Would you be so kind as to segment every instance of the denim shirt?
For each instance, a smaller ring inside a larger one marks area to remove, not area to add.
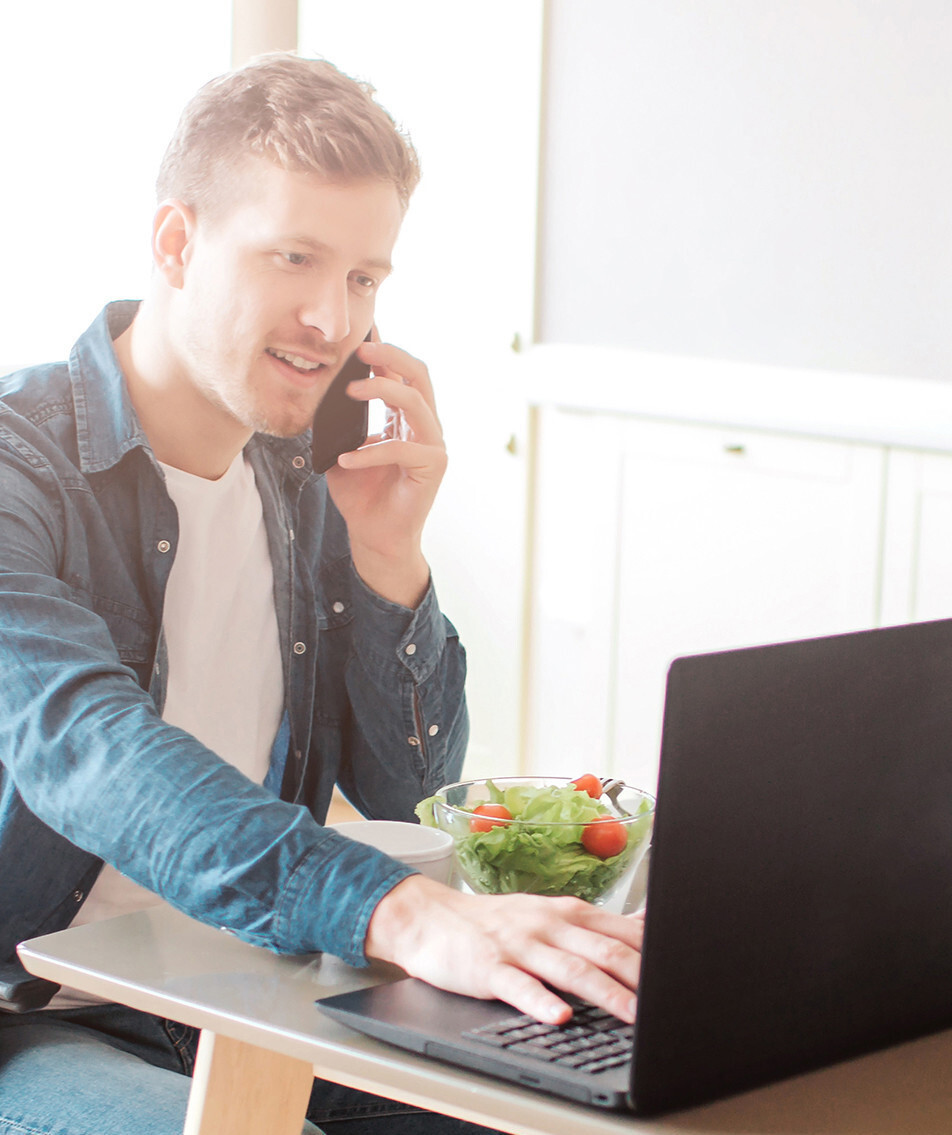
[[[177,515],[127,393],[111,342],[132,321],[135,303],[109,305],[76,344],[68,362],[22,370],[0,383],[0,823],[0,970],[14,959],[17,942],[70,924],[105,860],[185,913],[280,953],[332,952],[353,964],[364,964],[363,940],[374,906],[410,869],[321,825],[335,782],[364,814],[412,821],[414,803],[460,775],[468,729],[464,693],[465,656],[454,629],[440,612],[432,585],[416,611],[383,600],[364,585],[352,567],[345,525],[310,463],[309,435],[285,440],[256,434],[247,445],[262,500],[274,572],[274,590],[284,668],[286,710],[265,787],[254,784],[189,734],[162,721],[166,673],[162,623],[163,597],[178,538]]]

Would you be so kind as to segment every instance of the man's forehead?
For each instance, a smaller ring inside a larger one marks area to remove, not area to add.
[[[402,214],[403,210],[398,189],[394,183],[378,178],[366,178],[347,176],[330,176],[316,170],[285,167],[267,158],[253,157],[243,162],[238,175],[238,185],[245,183],[248,194],[260,193],[266,195],[278,193],[302,196],[307,194],[348,197],[363,194],[392,199]]]
[[[342,236],[348,235],[366,247],[364,259],[387,271],[391,268],[389,256],[401,224],[404,210],[396,186],[389,182],[375,179],[354,180],[330,179],[309,171],[288,170],[265,159],[258,159],[239,174],[239,181],[228,189],[230,201],[216,220],[250,237],[292,240],[325,251],[333,247]]]

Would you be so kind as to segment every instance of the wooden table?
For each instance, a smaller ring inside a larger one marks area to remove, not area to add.
[[[399,971],[381,965],[358,971],[329,956],[280,958],[162,907],[37,938],[21,947],[22,960],[32,973],[203,1029],[185,1127],[185,1135],[299,1135],[313,1075],[521,1135],[615,1135],[641,1133],[752,1135],[947,1135],[952,1129],[952,1030],[701,1108],[648,1120],[573,1105],[404,1052],[344,1028],[314,1009],[314,999],[399,977]]]

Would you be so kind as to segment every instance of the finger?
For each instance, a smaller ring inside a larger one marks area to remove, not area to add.
[[[576,927],[566,927],[551,944],[564,953],[577,957],[631,989],[637,988],[642,955],[637,947],[612,936],[607,936]]]
[[[640,911],[631,916],[624,916],[607,911],[603,908],[571,897],[562,897],[546,900],[559,915],[559,924],[568,929],[580,927],[597,935],[619,940],[636,950],[640,949],[643,936],[644,912]]]
[[[441,425],[432,408],[420,391],[391,378],[376,377],[352,381],[347,388],[348,395],[358,401],[370,401],[378,398],[391,410],[403,415],[406,425],[417,440],[430,444],[436,444],[442,441],[443,435]]]
[[[371,365],[376,376],[394,379],[419,391],[435,415],[436,409],[433,388],[428,369],[423,362],[405,351],[391,344],[373,341],[362,343],[358,350],[359,355],[363,361]]]
[[[485,982],[490,994],[541,1020],[563,1023],[572,1015],[572,1006],[560,996],[560,990],[599,1007],[628,1023],[634,1023],[637,1001],[633,990],[613,980],[595,967],[584,965],[577,958],[567,967],[565,957],[557,950],[536,950],[519,965],[503,964],[495,966]]]
[[[394,465],[398,465],[410,476],[420,480],[428,480],[435,476],[442,476],[447,464],[446,450],[441,446],[427,445],[417,442],[386,439],[381,441],[371,442],[356,450],[341,454],[338,460],[342,467],[350,469],[362,469]]]
[[[636,941],[636,948],[641,952],[643,945],[644,930],[645,920],[645,911],[642,909],[632,914],[624,916],[632,922],[633,935]]]
[[[520,959],[520,964],[551,986],[597,1005],[629,1023],[634,1019],[635,1004],[634,993],[638,978],[638,960],[628,963],[613,970],[604,968],[591,958],[542,943],[534,943]]]
[[[500,964],[493,969],[487,982],[487,995],[498,999],[539,1020],[557,1024],[566,1023],[572,1016],[572,1007],[540,981],[524,970],[512,965]]]

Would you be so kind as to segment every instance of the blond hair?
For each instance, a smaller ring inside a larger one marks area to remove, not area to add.
[[[394,184],[404,208],[419,179],[419,161],[411,142],[374,98],[374,87],[348,77],[324,59],[305,59],[289,53],[269,53],[204,85],[186,106],[162,162],[156,184],[159,201],[178,198],[199,214],[219,212],[236,192],[237,175],[248,157],[266,157],[284,169],[316,173],[329,181],[378,180]]]

